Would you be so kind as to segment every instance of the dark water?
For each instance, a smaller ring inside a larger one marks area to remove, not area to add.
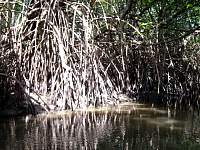
[[[181,112],[176,112],[150,108],[146,106],[139,106],[135,109],[136,106],[129,105],[110,110],[80,112],[70,112],[55,114],[41,115],[37,117],[30,117],[30,116],[12,119],[0,119],[0,150],[74,150],[78,149],[83,150],[93,150],[97,149],[102,150],[174,150],[200,150],[200,117],[196,114]]]

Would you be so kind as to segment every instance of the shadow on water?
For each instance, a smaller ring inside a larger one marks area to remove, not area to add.
[[[65,112],[45,114],[34,117],[29,116],[21,118],[11,119],[0,119],[0,149],[5,150],[73,150],[77,149],[90,150],[100,149],[105,150],[130,150],[134,149],[141,150],[146,150],[181,149],[200,149],[200,117],[193,115],[180,112],[174,115],[173,111],[169,117],[169,110],[165,110],[148,107],[144,105],[126,104],[116,108],[108,109],[100,109],[96,110],[92,109],[87,111]]]

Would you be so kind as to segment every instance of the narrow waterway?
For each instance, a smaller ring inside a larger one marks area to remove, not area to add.
[[[195,150],[200,149],[200,118],[196,113],[176,112],[170,110],[166,110],[158,108],[153,108],[146,105],[133,104],[127,103],[122,106],[110,108],[99,109],[95,110],[93,109],[85,111],[63,112],[58,113],[42,114],[35,117],[30,116],[6,119],[0,119],[0,150],[74,150],[78,149],[83,150],[147,150],[185,150],[183,149]]]

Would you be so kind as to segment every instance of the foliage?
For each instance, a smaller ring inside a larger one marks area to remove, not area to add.
[[[170,105],[175,107],[184,105],[189,106],[199,103],[199,67],[198,62],[199,44],[198,44],[200,24],[199,16],[200,12],[199,2],[194,0],[192,1],[175,1],[177,0],[169,1],[157,1],[153,0],[147,1],[140,1],[128,0],[125,5],[119,5],[117,9],[117,5],[114,1],[110,1],[110,4],[116,8],[118,16],[120,16],[120,21],[114,27],[116,32],[112,32],[113,26],[109,31],[109,35],[114,35],[111,40],[107,38],[110,42],[114,41],[121,44],[116,46],[117,50],[114,45],[109,45],[108,52],[110,49],[116,49],[112,53],[115,56],[112,58],[116,60],[114,64],[117,65],[118,71],[122,74],[121,78],[117,78],[115,83],[120,81],[119,85],[122,89],[121,90],[125,89],[139,95],[139,99],[152,100]],[[121,53],[116,53],[120,48],[124,51],[126,50],[126,56],[121,60],[118,58],[124,55]],[[110,72],[114,72],[115,69],[111,69]],[[101,47],[107,48],[108,46],[105,45]],[[125,4],[123,0],[120,4]],[[109,10],[106,15],[109,16]],[[104,34],[102,37],[106,37]],[[115,18],[113,14],[111,15]]]
[[[0,27],[1,55],[0,63],[1,67],[2,81],[6,78],[8,83],[1,83],[2,89],[9,89],[4,85],[18,84],[27,102],[34,103],[41,106],[44,110],[56,109],[60,110],[67,109],[75,109],[80,107],[99,106],[116,103],[117,94],[122,93],[131,94],[138,99],[150,100],[158,97],[158,101],[173,106],[191,105],[198,106],[199,96],[199,49],[200,11],[199,2],[195,0],[188,1],[184,0],[166,0],[143,0],[139,1],[133,0],[112,0],[106,1],[102,0],[90,1],[65,1],[61,0],[57,1],[42,0],[38,1],[17,1],[3,2],[0,3],[0,14],[1,23]],[[3,103],[6,98],[2,98]]]

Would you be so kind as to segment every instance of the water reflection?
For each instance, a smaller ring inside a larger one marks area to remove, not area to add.
[[[136,109],[131,106],[123,106],[122,110],[119,108],[107,111],[89,111],[67,112],[63,114],[55,114],[41,115],[36,118],[34,117],[28,117],[13,119],[0,119],[0,149],[5,150],[73,150],[77,149],[90,150],[100,149],[104,150],[130,150],[135,149],[139,150],[176,149],[200,149],[200,117],[189,114],[188,115],[181,113],[176,115],[176,117],[170,118],[164,110],[157,110],[150,108],[141,107]]]

